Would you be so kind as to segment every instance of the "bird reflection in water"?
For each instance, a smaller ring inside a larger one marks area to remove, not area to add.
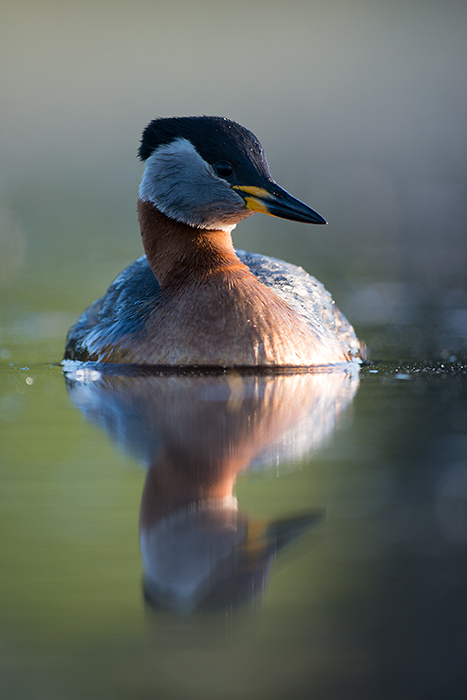
[[[140,509],[140,541],[145,572],[144,585],[145,599],[153,606],[186,615],[200,609],[225,611],[250,602],[265,588],[272,560],[278,552],[307,532],[323,519],[325,511],[321,509],[266,521],[253,518],[239,509],[233,491],[238,473],[298,461],[322,444],[334,429],[339,416],[352,399],[358,386],[358,369],[351,367],[315,372],[287,374],[167,372],[134,371],[127,366],[120,375],[115,366],[91,365],[70,362],[65,368],[68,391],[73,401],[91,422],[100,426],[123,450],[144,463],[148,470]]]

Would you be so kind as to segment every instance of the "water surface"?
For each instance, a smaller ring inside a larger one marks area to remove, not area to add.
[[[318,698],[458,698],[465,696],[467,491],[467,371],[460,365],[371,365],[360,372],[283,377],[221,376],[102,377],[96,370],[69,373],[66,382],[60,366],[40,365],[22,369],[4,364],[1,374],[1,545],[0,618],[3,684],[9,697],[108,698],[264,698],[303,697],[304,692]],[[197,498],[208,504],[201,513],[190,507]],[[158,475],[152,492],[148,468]]]

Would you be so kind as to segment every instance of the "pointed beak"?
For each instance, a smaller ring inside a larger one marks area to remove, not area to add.
[[[327,224],[326,220],[319,214],[307,205],[292,196],[273,182],[271,182],[271,187],[267,189],[261,187],[237,185],[233,185],[233,189],[244,198],[247,208],[251,210],[294,221],[316,224]]]

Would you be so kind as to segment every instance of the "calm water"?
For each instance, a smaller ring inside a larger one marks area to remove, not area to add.
[[[342,371],[293,376],[185,375],[120,376],[82,367],[44,365],[19,368],[4,361],[1,373],[1,553],[0,606],[2,682],[7,698],[256,698],[376,698],[464,698],[467,688],[465,661],[467,646],[467,371],[462,365],[402,366],[375,364],[358,372]]]

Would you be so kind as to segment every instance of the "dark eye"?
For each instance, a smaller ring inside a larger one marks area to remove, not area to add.
[[[217,163],[216,163],[214,167],[217,173],[220,177],[227,177],[231,175],[233,171],[233,167],[232,166],[229,162],[225,161],[221,161]]]

